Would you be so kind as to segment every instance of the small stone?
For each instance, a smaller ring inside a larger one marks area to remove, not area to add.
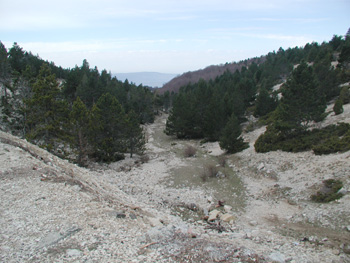
[[[309,242],[314,243],[318,241],[318,238],[315,236],[311,236],[307,239],[309,239]]]
[[[209,214],[208,209],[204,208],[203,207],[203,212],[204,216],[209,216]]]
[[[225,174],[220,171],[216,174],[217,179],[218,178],[224,178],[227,176]]]
[[[350,225],[348,225],[347,227],[346,225],[346,230],[350,232]]]
[[[137,219],[136,215],[132,213],[129,214],[131,215],[129,215],[131,219],[135,220],[136,219]]]
[[[336,193],[338,193],[344,195],[346,195],[348,192],[346,189],[342,188]]]
[[[259,170],[263,170],[265,167],[264,163],[260,163],[257,168]]]
[[[227,214],[229,213],[221,215],[221,217],[220,217],[222,221],[226,222],[230,222],[231,220],[235,220],[235,216],[231,214]]]
[[[72,257],[77,257],[81,256],[82,252],[80,250],[76,249],[68,249],[66,252],[67,256]]]
[[[272,253],[269,255],[269,259],[273,262],[284,263],[286,262],[285,257],[284,255],[278,252],[273,252],[275,253]]]
[[[122,212],[117,212],[116,214],[116,218],[125,218],[126,216],[126,214]]]
[[[252,226],[257,226],[258,225],[257,221],[253,220],[248,223]]]
[[[289,199],[288,198],[288,202],[287,200],[288,204],[293,205],[297,205],[296,201]]]
[[[155,218],[151,217],[147,219],[149,220],[151,226],[154,227],[161,226],[163,225],[160,219],[159,218]]]
[[[350,244],[344,244],[343,247],[343,252],[346,254],[350,254]]]
[[[224,209],[226,213],[228,213],[232,210],[232,206],[226,205],[224,205]]]
[[[339,254],[340,256],[340,250],[338,249],[333,249],[332,252],[333,254],[338,256]]]
[[[197,205],[193,203],[189,204],[187,206],[188,209],[193,211],[197,211],[198,209]]]
[[[44,247],[49,246],[56,243],[65,237],[58,232],[52,232],[54,233],[50,233],[44,238],[43,238],[39,244],[39,245],[40,248]]]
[[[220,213],[220,211],[219,211],[215,209],[216,210],[211,211],[209,214],[208,222],[209,221],[214,221]]]
[[[248,239],[252,239],[252,235],[249,231],[248,234],[247,232],[245,238]]]
[[[81,191],[81,187],[79,185],[75,185],[71,187],[73,188],[72,189],[77,192]]]

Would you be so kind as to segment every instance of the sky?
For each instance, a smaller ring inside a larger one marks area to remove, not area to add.
[[[42,0],[0,0],[0,40],[9,50],[15,41],[25,50],[65,68],[71,68],[82,65],[82,60],[87,59],[91,67],[97,66],[99,70],[105,69],[113,73],[140,72],[156,72],[180,74],[186,72],[201,69],[211,65],[223,64],[263,55],[278,49],[299,46],[303,46],[307,43],[329,41],[335,35],[345,35],[350,26],[350,0],[146,0],[62,0],[58,1]]]

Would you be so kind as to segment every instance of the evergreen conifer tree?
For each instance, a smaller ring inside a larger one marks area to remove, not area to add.
[[[276,122],[276,128],[281,131],[287,131],[305,130],[311,121],[318,121],[322,119],[322,116],[326,108],[326,101],[323,94],[319,90],[317,81],[314,75],[312,67],[310,67],[304,62],[303,62],[293,71],[291,76],[283,86],[282,94],[283,96],[276,110],[277,121]]]
[[[224,149],[229,153],[235,153],[240,151],[247,147],[247,143],[244,142],[242,138],[240,138],[241,133],[241,129],[237,117],[233,114],[232,114],[222,132],[222,135],[219,142],[221,148]]]
[[[32,97],[25,100],[26,108],[26,125],[28,128],[28,132],[26,135],[27,139],[49,150],[57,153],[57,145],[66,140],[67,132],[67,124],[69,124],[67,105],[60,97],[60,93],[59,86],[54,74],[52,74],[48,64],[43,64],[40,70],[39,75],[32,87]]]
[[[262,87],[256,100],[256,105],[254,113],[254,116],[258,117],[260,116],[264,116],[268,113],[272,111],[276,108],[277,104],[277,102],[275,98],[271,97],[266,88],[264,87]]]
[[[91,135],[90,140],[94,150],[94,155],[99,161],[108,162],[117,161],[124,158],[122,154],[126,150],[123,142],[125,133],[126,116],[125,115],[124,110],[121,105],[115,97],[108,93],[106,93],[100,97],[96,104],[93,107],[91,111]]]
[[[342,113],[343,113],[344,109],[343,108],[343,103],[341,99],[339,98],[338,98],[335,103],[333,107],[333,110],[336,115],[338,115]]]
[[[144,150],[145,142],[145,138],[143,130],[140,126],[137,114],[133,111],[132,111],[127,114],[127,117],[125,127],[125,138],[127,150],[130,152],[130,157],[132,158],[134,153],[138,153],[142,154]]]
[[[73,136],[72,145],[78,149],[78,154],[77,163],[80,165],[84,165],[89,152],[88,147],[89,149],[89,139],[90,119],[89,112],[84,104],[78,96],[73,104],[71,114],[70,112],[70,117],[72,125],[72,132]]]

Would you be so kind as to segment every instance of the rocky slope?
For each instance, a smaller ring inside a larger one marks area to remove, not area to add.
[[[264,131],[265,126],[243,135],[250,143],[251,147],[240,153],[228,156],[223,178],[209,178],[206,182],[200,180],[204,165],[211,162],[219,166],[217,156],[223,154],[216,143],[200,144],[196,141],[179,141],[162,134],[166,116],[160,116],[155,123],[146,127],[148,138],[147,149],[148,161],[135,158],[108,165],[91,165],[90,169],[85,169],[60,159],[29,143],[5,133],[0,132],[0,262],[350,262],[350,195],[346,194],[341,200],[325,204],[312,203],[309,196],[317,191],[324,179],[335,178],[343,181],[345,192],[350,189],[350,152],[316,157],[312,152],[295,153],[275,152],[256,154],[253,147],[255,139]],[[324,123],[350,122],[350,108],[347,104],[342,115],[334,116],[330,114]],[[182,151],[190,144],[198,150],[195,157],[185,158]],[[220,201],[226,201],[224,206],[216,207]]]

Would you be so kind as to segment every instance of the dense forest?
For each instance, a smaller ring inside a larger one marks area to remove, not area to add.
[[[168,91],[161,95],[141,85],[137,86],[127,81],[121,82],[105,70],[99,71],[96,67],[92,69],[85,59],[81,65],[70,69],[65,69],[23,50],[16,42],[9,50],[0,41],[1,129],[20,136],[58,155],[84,165],[90,160],[109,162],[121,160],[127,152],[131,157],[135,153],[142,154],[146,140],[142,125],[154,122],[156,114],[162,110],[169,112],[165,133],[179,138],[200,139],[204,141],[219,141],[221,147],[230,153],[238,152],[247,147],[241,136],[241,125],[250,115],[259,119],[258,124],[267,125],[267,130],[255,143],[256,152],[263,152],[280,149],[288,151],[299,151],[313,149],[315,153],[320,154],[350,149],[350,124],[341,124],[323,129],[309,129],[311,124],[325,119],[325,109],[328,102],[335,101],[334,111],[337,115],[342,113],[343,105],[350,102],[349,85],[340,85],[350,80],[350,37],[334,36],[329,42],[307,44],[303,47],[290,48],[286,50],[280,49],[258,59],[249,59],[233,72],[227,69],[221,75],[209,80],[200,79],[197,83],[191,83],[181,87],[178,93]]]
[[[316,131],[311,136],[308,128],[310,123],[321,121],[325,116],[326,103],[338,97],[334,111],[338,114],[342,112],[342,105],[349,102],[349,86],[341,88],[340,84],[350,80],[349,64],[350,60],[350,37],[334,36],[331,41],[320,44],[316,43],[307,44],[303,47],[290,48],[286,50],[280,49],[276,52],[272,52],[266,55],[263,63],[259,64],[253,62],[247,67],[242,67],[240,71],[232,72],[228,71],[213,80],[208,81],[200,80],[199,82],[181,87],[179,93],[173,96],[172,108],[170,112],[165,131],[168,135],[174,135],[180,138],[190,138],[201,139],[205,141],[219,141],[221,147],[229,152],[236,152],[245,148],[245,144],[241,138],[240,124],[245,121],[248,114],[260,118],[261,123],[268,124],[268,131],[259,138],[255,146],[258,152],[280,149],[294,151],[310,149],[315,145]],[[334,148],[332,151],[350,147],[350,134],[349,125],[343,125],[338,136],[332,133],[333,142],[325,142]],[[163,96],[170,96],[168,91]]]
[[[153,122],[157,110],[162,104],[160,97],[151,92],[149,88],[135,85],[126,81],[122,83],[105,70],[99,72],[97,68],[91,68],[85,59],[81,65],[71,69],[58,68],[54,63],[45,61],[29,52],[25,51],[15,43],[8,51],[0,41],[0,84],[2,89],[1,100],[2,117],[1,122],[1,129],[18,135],[56,154],[66,158],[71,158],[83,165],[89,157],[99,161],[109,162],[122,159],[125,153],[142,153],[145,142],[144,132],[140,125]]]

